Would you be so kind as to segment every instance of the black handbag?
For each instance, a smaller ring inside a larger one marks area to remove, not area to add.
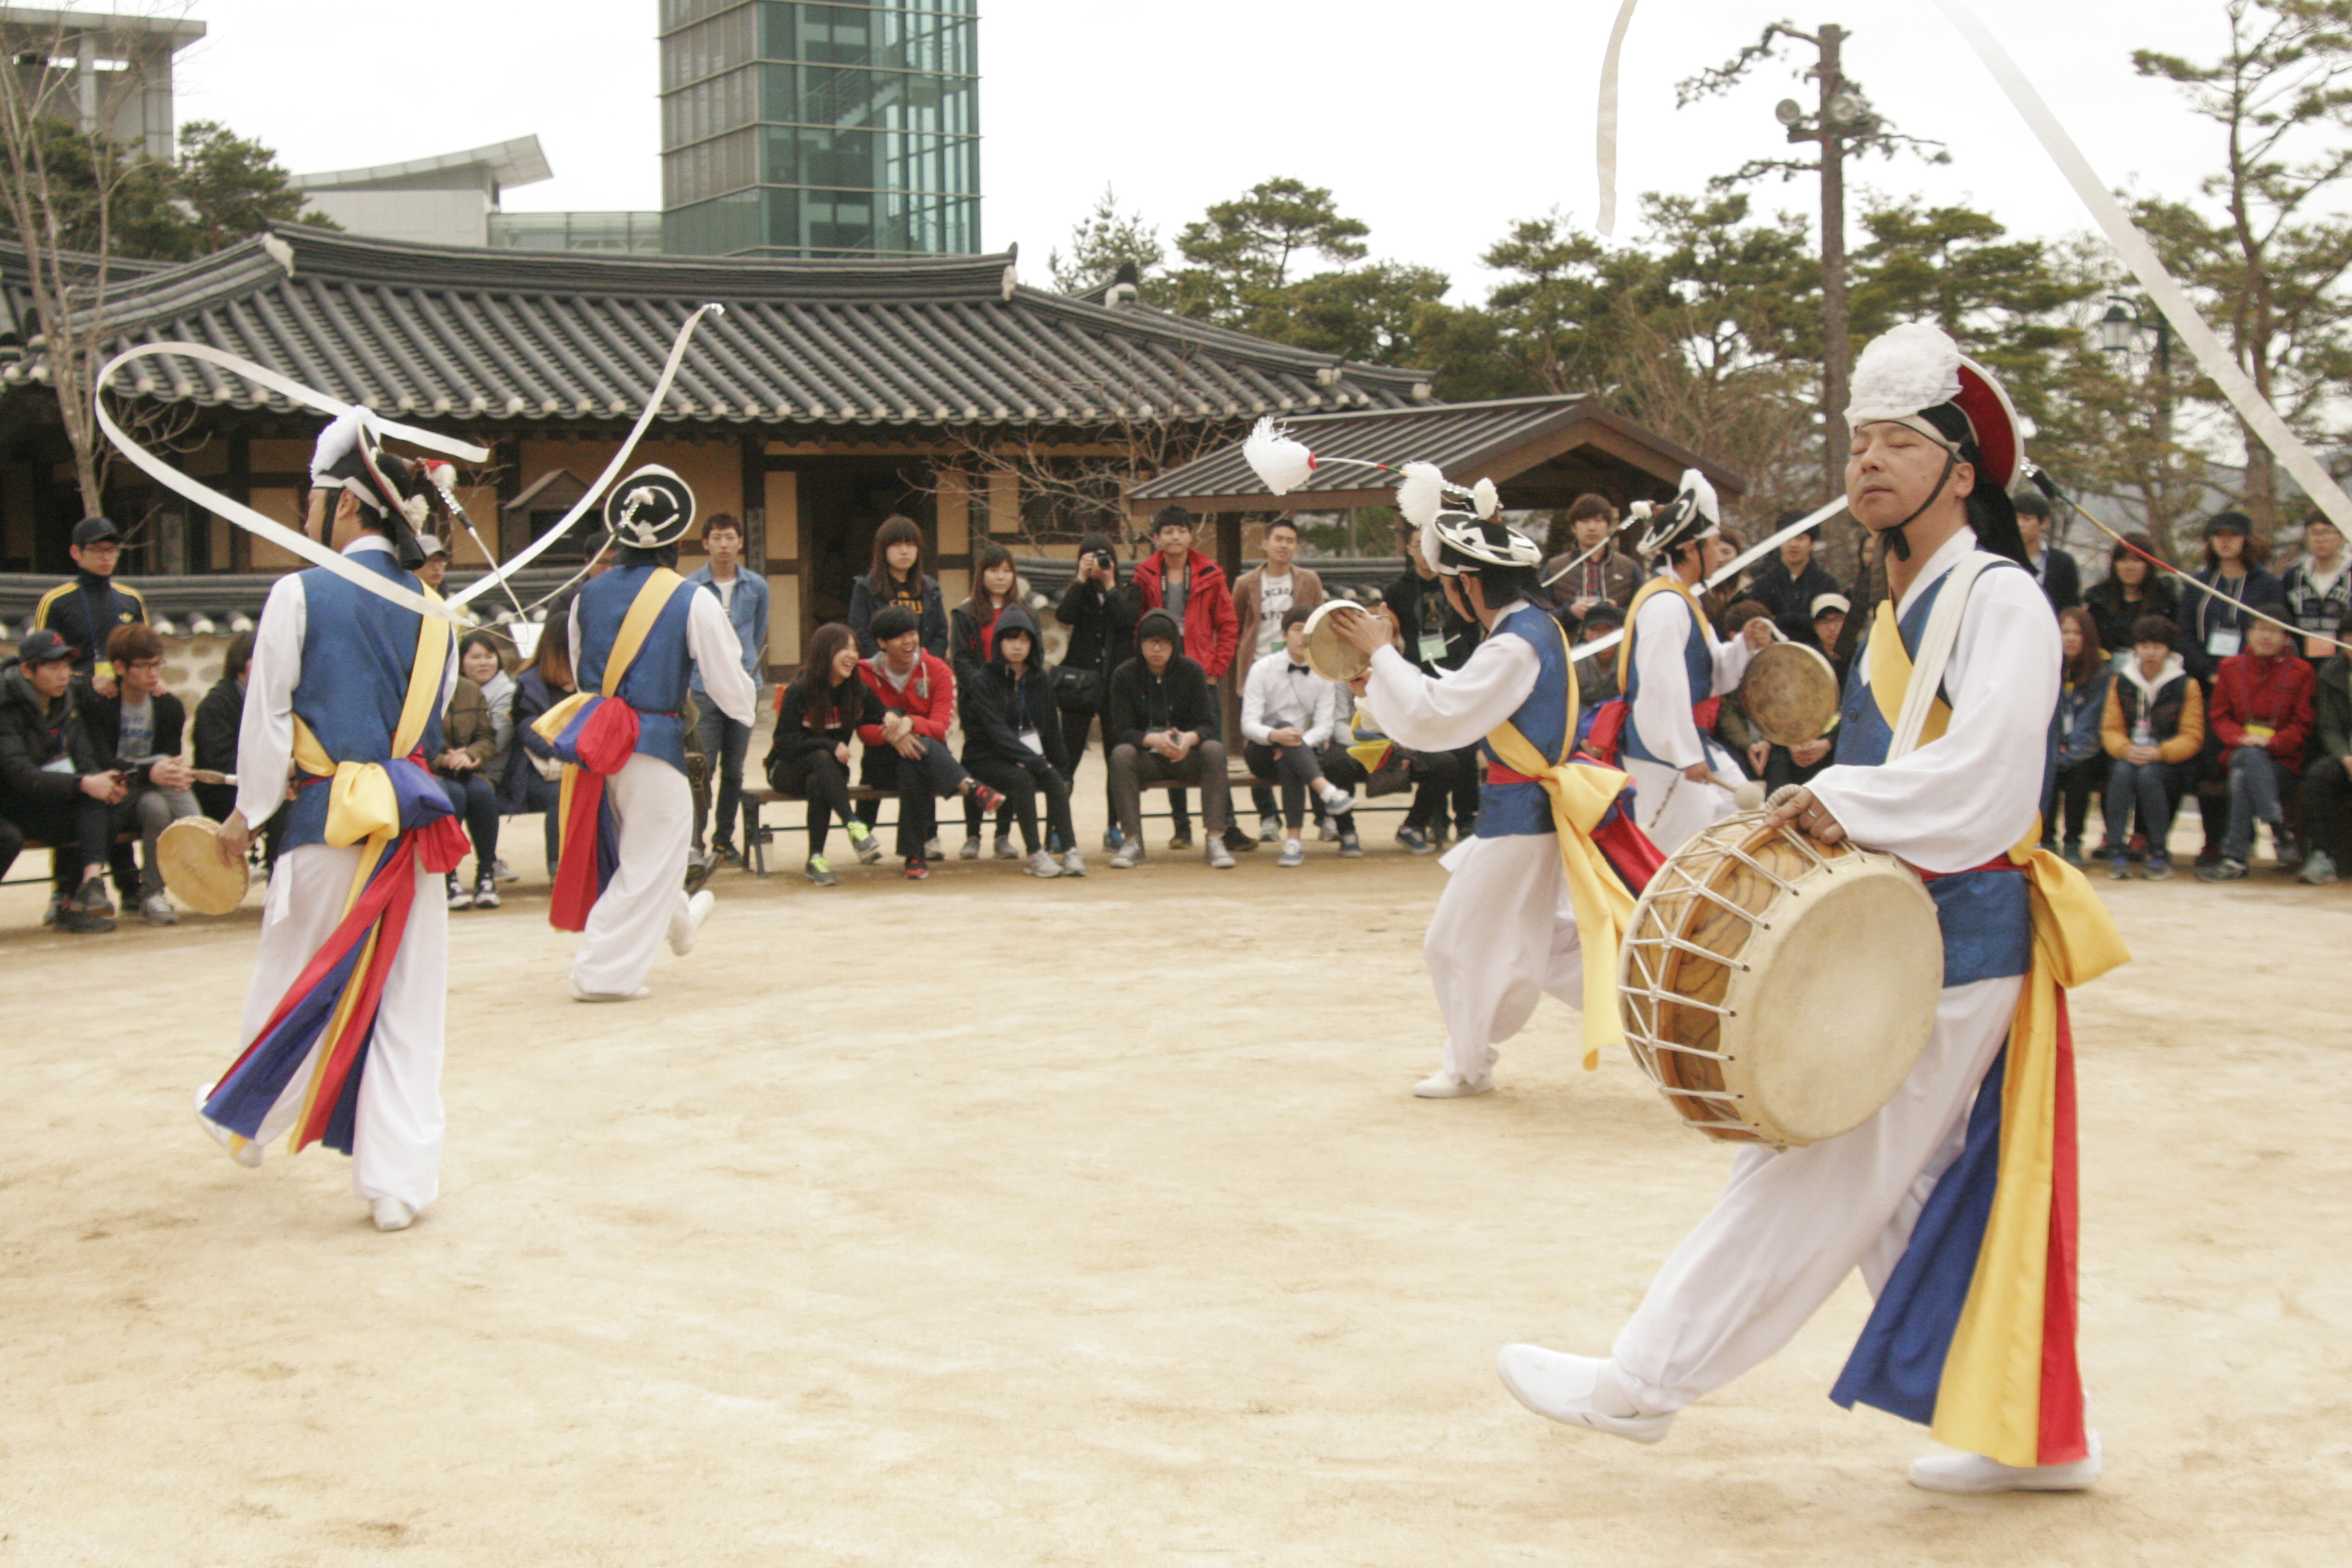
[[[1104,687],[1102,672],[1063,665],[1055,667],[1051,672],[1054,694],[1057,707],[1091,712],[1099,711]]]

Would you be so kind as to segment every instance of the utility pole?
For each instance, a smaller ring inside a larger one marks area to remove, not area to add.
[[[1819,126],[1823,310],[1824,498],[1842,492],[1850,435],[1845,423],[1849,384],[1844,200],[1843,169],[1845,150],[1837,110],[1849,101],[1840,63],[1844,30],[1831,23],[1819,27]]]

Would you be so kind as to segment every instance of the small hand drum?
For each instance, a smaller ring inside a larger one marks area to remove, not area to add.
[[[1741,703],[1755,731],[1772,744],[1790,748],[1820,739],[1829,729],[1839,710],[1840,696],[1834,668],[1818,650],[1801,643],[1775,642],[1754,655],[1738,689]]]
[[[1370,668],[1370,658],[1339,637],[1332,617],[1340,614],[1368,615],[1372,613],[1351,602],[1334,599],[1314,608],[1305,625],[1307,663],[1319,676],[1343,685],[1362,676]]]
[[[163,829],[157,841],[157,856],[165,885],[172,896],[195,912],[210,915],[227,914],[240,906],[249,887],[249,868],[244,859],[227,865],[220,857],[216,834],[219,824],[198,815],[177,819]]]
[[[1916,873],[1893,857],[1843,843],[1827,847],[1751,811],[1725,819],[1690,839],[1669,858],[1636,905],[1621,952],[1620,1017],[1634,1058],[1686,1123],[1711,1138],[1784,1148],[1816,1142],[1856,1128],[1889,1101],[1917,1062],[1936,1017],[1942,981],[1942,938],[1934,903]]]

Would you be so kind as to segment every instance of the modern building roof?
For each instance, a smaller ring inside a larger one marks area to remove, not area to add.
[[[1400,466],[1408,461],[1431,461],[1459,484],[1491,477],[1510,507],[1562,507],[1584,490],[1671,494],[1684,468],[1697,468],[1723,494],[1737,496],[1746,489],[1744,479],[1604,408],[1595,394],[1570,394],[1304,416],[1288,421],[1288,428],[1321,459],[1348,458]],[[1132,503],[1156,506],[1176,501],[1201,510],[1307,510],[1391,504],[1397,479],[1370,468],[1322,461],[1301,487],[1280,498],[1270,495],[1249,467],[1238,442],[1151,479],[1129,491]]]
[[[448,176],[447,184],[458,189],[479,184],[479,177],[466,179],[467,172],[481,170],[501,189],[509,190],[551,178],[551,170],[535,134],[477,148],[400,163],[328,173],[291,174],[289,184],[306,191],[345,191],[428,188],[437,176]]]
[[[777,262],[425,247],[285,224],[213,256],[126,280],[106,304],[116,345],[188,339],[239,353],[338,398],[417,420],[445,419],[492,437],[498,425],[606,424],[634,418],[656,378],[677,328],[698,303],[719,301],[727,313],[702,325],[658,418],[670,423],[752,426],[1102,426],[1124,420],[1218,419],[1408,406],[1428,396],[1426,374],[1339,360],[1135,306],[1105,307],[1020,285],[1015,253],[931,258]],[[121,374],[114,391],[162,404],[291,412],[286,401],[205,363],[152,358]],[[0,367],[0,385],[46,382],[47,363],[38,352]]]

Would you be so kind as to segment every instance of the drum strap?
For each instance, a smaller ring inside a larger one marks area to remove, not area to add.
[[[1871,638],[1869,671],[1874,697],[1894,732],[1885,761],[1892,763],[1941,735],[1950,713],[1940,694],[1944,673],[1957,642],[1969,593],[1977,577],[1994,562],[1988,554],[1969,553],[1946,575],[1916,652],[1906,656],[1892,599],[1881,602]]]

